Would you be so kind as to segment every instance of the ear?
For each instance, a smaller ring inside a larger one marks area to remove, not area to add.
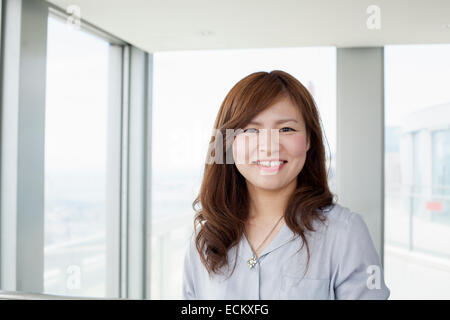
[[[306,150],[307,152],[310,148],[310,143],[309,134],[307,138],[307,143]]]

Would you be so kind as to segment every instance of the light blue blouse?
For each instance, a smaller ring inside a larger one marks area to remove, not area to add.
[[[315,299],[387,299],[391,293],[385,282],[379,256],[375,248],[366,224],[360,214],[352,212],[347,208],[335,203],[321,211],[327,218],[325,225],[315,220],[313,226],[316,231],[306,234],[311,256],[307,272],[303,278],[307,259],[306,246],[298,251],[302,243],[301,237],[293,233],[285,223],[273,239],[258,257],[256,265],[250,269],[246,261],[252,256],[252,251],[246,237],[242,237],[240,242],[229,250],[229,266],[224,275],[214,274],[212,280],[201,261],[195,246],[195,236],[193,231],[184,258],[182,292],[182,299],[230,299],[234,300]],[[238,260],[233,275],[226,279],[233,267],[235,258],[235,251],[238,246]]]

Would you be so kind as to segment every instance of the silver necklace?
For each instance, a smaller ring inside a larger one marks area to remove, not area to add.
[[[248,260],[247,261],[248,265],[250,269],[254,267],[257,262],[256,257],[256,253],[261,246],[268,238],[279,223],[283,217],[282,215],[280,218],[269,233],[259,246],[258,246],[256,250],[253,250],[253,249],[249,241],[248,242],[253,252],[253,256]],[[244,232],[245,234],[245,229]]]

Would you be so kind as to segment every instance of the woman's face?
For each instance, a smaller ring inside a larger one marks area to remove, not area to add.
[[[309,148],[303,117],[298,109],[288,97],[284,97],[256,116],[243,128],[243,132],[236,136],[233,143],[233,158],[237,168],[247,181],[255,187],[270,190],[277,190],[285,187],[295,180],[303,168]],[[264,160],[283,160],[280,165],[276,162],[256,162]]]

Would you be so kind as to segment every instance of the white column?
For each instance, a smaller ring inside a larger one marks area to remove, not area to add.
[[[3,7],[5,20],[3,21],[4,29],[2,84],[1,119],[1,201],[1,249],[1,281],[0,285],[3,290],[39,293],[43,291],[44,251],[44,167],[46,68],[46,54],[48,7],[45,1],[29,0],[6,0]]]
[[[384,225],[384,49],[379,47],[372,48],[337,48],[337,154],[336,165],[338,202],[356,212],[360,213],[366,222],[382,262],[383,261]]]

